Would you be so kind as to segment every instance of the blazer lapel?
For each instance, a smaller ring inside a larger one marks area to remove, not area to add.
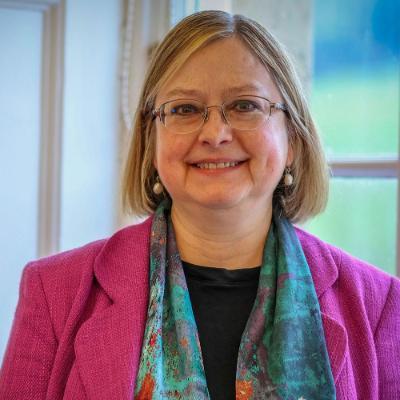
[[[346,329],[336,317],[338,311],[335,305],[335,301],[329,301],[330,298],[334,299],[336,295],[331,292],[332,286],[337,282],[339,275],[337,265],[328,246],[323,242],[298,228],[296,228],[296,232],[300,241],[301,245],[312,275],[316,292],[319,300],[321,311],[321,317],[325,335],[325,339],[330,360],[333,377],[336,383],[348,355],[348,339]]]
[[[94,275],[101,288],[109,297],[111,305],[107,305],[100,310],[94,312],[90,318],[83,323],[76,336],[75,343],[76,360],[80,376],[87,395],[89,399],[103,400],[110,399],[132,399],[139,364],[147,312],[148,296],[149,243],[151,219],[138,226],[127,228],[117,233],[109,239],[94,263]]]
[[[323,311],[321,314],[325,336],[326,344],[330,360],[331,368],[335,384],[344,366],[348,351],[348,340],[346,331],[344,327],[337,321],[325,313]]]
[[[89,399],[127,399],[133,397],[134,379],[139,361],[143,330],[138,331],[137,326],[145,326],[138,319],[143,313],[122,304],[111,306],[98,316],[94,316],[83,325],[78,334],[75,343],[76,356],[80,375]],[[130,309],[130,314],[126,309]]]

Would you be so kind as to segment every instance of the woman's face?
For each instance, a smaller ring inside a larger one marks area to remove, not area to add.
[[[270,118],[257,129],[249,131],[237,131],[224,122],[217,108],[211,108],[208,121],[198,131],[187,134],[177,134],[167,129],[157,117],[156,124],[156,149],[154,163],[163,184],[172,198],[174,207],[184,207],[199,206],[214,209],[224,209],[240,207],[250,210],[256,207],[272,207],[273,192],[280,180],[285,167],[292,162],[292,153],[288,145],[288,136],[284,112],[273,109]],[[156,108],[168,101],[181,98],[198,100],[207,105],[219,105],[237,96],[246,95],[262,96],[273,102],[282,102],[281,95],[266,69],[245,45],[237,38],[228,38],[217,41],[194,53],[160,90],[156,100]],[[235,163],[235,165],[223,168],[200,168],[206,163]]]

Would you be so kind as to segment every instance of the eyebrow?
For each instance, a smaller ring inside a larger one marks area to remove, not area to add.
[[[244,84],[246,85],[234,86],[223,90],[223,95],[234,95],[243,92],[262,92],[265,87],[260,84]],[[166,97],[171,98],[171,97],[180,96],[196,97],[200,97],[205,93],[199,90],[183,88],[178,87],[166,93]]]

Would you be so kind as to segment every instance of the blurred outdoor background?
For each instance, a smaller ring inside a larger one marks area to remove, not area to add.
[[[171,26],[192,12],[212,8],[247,15],[265,25],[285,45],[294,62],[322,136],[332,173],[329,203],[325,213],[304,225],[305,229],[390,273],[399,275],[399,222],[400,48],[400,2],[396,0],[245,0],[0,0],[0,273],[0,360],[4,351],[18,295],[18,285],[23,267],[28,261],[105,237],[134,220],[121,212],[119,193],[120,172],[130,135],[131,120],[150,52]]]
[[[400,2],[396,0],[357,0],[349,2],[344,0],[327,1],[315,0],[314,5],[313,73],[311,97],[312,109],[322,134],[328,159],[364,161],[397,160],[399,146],[400,84],[399,80],[400,26],[396,21],[400,14]],[[367,168],[356,173],[357,177],[332,178],[329,206],[325,214],[310,223],[307,228],[325,239],[394,274],[396,270],[396,233],[398,224],[397,205],[398,182],[396,177],[389,178],[388,174],[374,175]]]

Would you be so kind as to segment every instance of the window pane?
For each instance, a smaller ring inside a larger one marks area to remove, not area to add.
[[[312,102],[313,112],[321,131],[329,156],[350,157],[379,157],[396,155],[398,150],[399,106],[399,67],[400,25],[397,20],[400,13],[400,2],[396,0],[355,0],[350,3],[346,0],[316,0],[314,16],[314,72]]]
[[[325,213],[306,224],[305,228],[322,239],[339,247],[362,259],[366,260],[390,273],[395,275],[396,217],[397,180],[393,179],[343,179],[331,179],[331,191],[328,206]]]

